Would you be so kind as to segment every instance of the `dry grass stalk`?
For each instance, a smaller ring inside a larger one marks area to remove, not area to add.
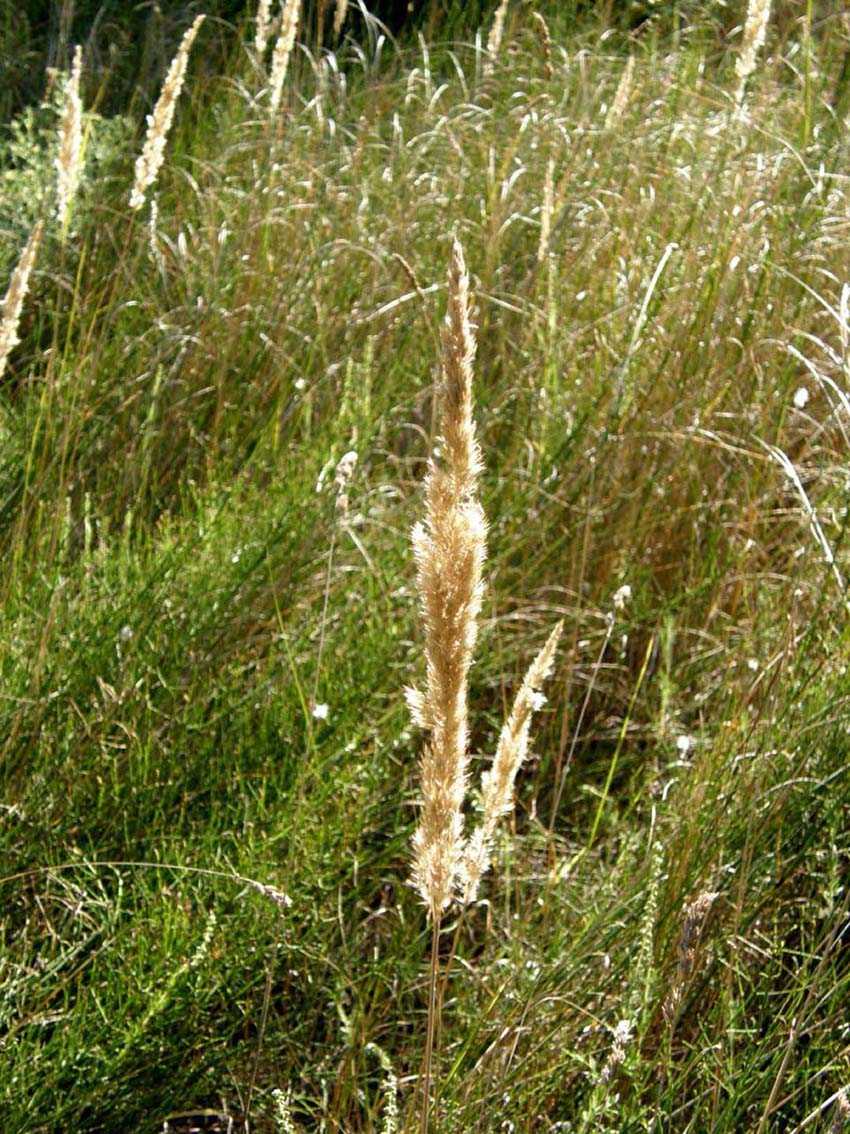
[[[548,255],[550,243],[552,221],[554,210],[554,159],[550,158],[547,163],[541,212],[541,223],[537,259],[538,264],[544,263]]]
[[[764,42],[771,11],[771,0],[750,0],[744,28],[741,51],[736,61],[737,86],[735,93],[736,102],[741,103],[747,82],[755,67],[757,55]]]
[[[4,299],[0,324],[0,379],[5,372],[9,355],[14,347],[19,343],[18,331],[23,302],[28,290],[29,280],[35,262],[44,224],[39,220],[34,227],[12,276]]]
[[[272,59],[269,89],[270,93],[269,105],[272,113],[276,112],[280,105],[283,87],[287,72],[289,61],[297,33],[301,9],[301,0],[285,0],[283,9],[281,29],[275,44]]]
[[[82,55],[81,47],[77,44],[67,85],[60,129],[59,146],[56,162],[57,175],[57,213],[63,233],[69,218],[70,209],[78,187],[81,169],[82,141],[82,106],[79,92],[81,75]]]
[[[610,128],[621,118],[626,107],[631,93],[635,63],[635,55],[630,55],[620,79],[614,99],[606,115],[605,124],[606,129]]]
[[[147,116],[147,133],[142,150],[136,161],[134,184],[130,197],[130,207],[134,210],[140,209],[144,203],[147,191],[155,181],[163,162],[165,145],[171,128],[175,107],[184,83],[189,53],[205,16],[199,15],[184,35],[179,48],[170,66],[159,97],[152,113]]]
[[[678,945],[679,958],[675,977],[663,1005],[663,1014],[668,1025],[671,1029],[675,1026],[681,1007],[684,991],[694,971],[698,957],[699,942],[709,913],[714,902],[719,895],[715,892],[703,892],[686,909]]]
[[[554,76],[552,46],[552,41],[547,22],[540,12],[534,10],[533,15],[540,37],[543,52],[544,74],[547,81],[551,81]]]
[[[496,60],[500,52],[504,32],[504,28],[509,0],[501,0],[499,6],[496,11],[486,45],[487,57],[484,70],[485,75],[491,74]]]
[[[464,902],[469,903],[475,900],[480,879],[489,867],[493,836],[498,819],[512,810],[514,803],[514,788],[516,776],[527,755],[531,717],[546,701],[540,690],[551,670],[563,625],[560,621],[552,631],[540,652],[532,663],[516,696],[512,710],[502,730],[491,769],[482,775],[482,822],[469,840],[465,851],[463,868]]]
[[[413,877],[416,887],[436,923],[453,898],[463,859],[463,806],[468,761],[467,678],[477,634],[477,621],[482,599],[482,570],[486,555],[486,520],[476,495],[481,456],[472,419],[472,368],[476,347],[470,315],[468,279],[461,246],[455,240],[449,271],[449,302],[443,340],[441,465],[431,460],[426,483],[426,520],[415,527],[412,536],[425,624],[427,674],[424,695],[408,695],[417,722],[430,732],[421,763],[423,806],[414,841]]]
[[[335,38],[339,38],[346,20],[348,9],[348,0],[337,0],[336,4],[333,27],[333,31]]]
[[[255,22],[255,33],[254,46],[257,59],[261,61],[265,53],[269,37],[271,21],[271,0],[259,0]]]

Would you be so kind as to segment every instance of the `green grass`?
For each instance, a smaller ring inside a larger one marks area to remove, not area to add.
[[[772,33],[739,116],[732,103],[736,39],[720,40],[711,22],[624,37],[551,19],[555,74],[548,80],[534,20],[516,5],[492,76],[473,42],[404,47],[348,41],[317,75],[306,52],[294,55],[280,120],[268,123],[255,64],[234,38],[230,73],[187,83],[157,190],[157,230],[127,209],[135,153],[123,128],[103,128],[96,176],[87,175],[67,243],[47,233],[0,398],[0,530],[6,550],[0,584],[0,1112],[4,1134],[155,1134],[168,1114],[227,1106],[257,1131],[274,1131],[274,1089],[292,1090],[291,1115],[305,1132],[385,1130],[387,1059],[399,1081],[400,1120],[413,1130],[427,999],[429,929],[408,880],[419,745],[401,691],[422,676],[410,529],[420,516],[451,235],[462,238],[478,308],[477,423],[486,463],[481,499],[491,524],[483,630],[471,687],[476,779],[524,671],[558,616],[566,630],[513,819],[504,827],[481,901],[463,918],[443,1015],[440,1131],[776,1132],[830,1130],[834,1109],[816,1110],[850,1080],[848,650],[846,601],[814,535],[800,496],[766,446],[788,454],[844,577],[847,573],[847,337],[839,299],[850,274],[850,133],[829,105],[849,42],[841,21]],[[664,1020],[685,907],[704,891],[717,892],[674,1030]],[[35,169],[51,194],[50,131],[0,184],[2,200],[30,199]],[[334,513],[333,467],[349,448],[359,452],[347,519]],[[555,167],[550,254],[537,263],[546,167]],[[604,125],[629,51],[637,56],[631,95],[620,120]],[[618,1022],[629,1020],[633,1037],[608,1084],[602,1076]],[[628,607],[611,616],[614,591],[631,586]],[[277,906],[257,885],[284,891],[292,904]]]

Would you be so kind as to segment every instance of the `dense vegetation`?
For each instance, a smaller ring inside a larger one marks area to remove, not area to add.
[[[135,117],[101,113],[83,54],[84,162],[79,190],[63,224],[56,217],[55,163],[66,77],[15,120],[0,153],[2,289],[38,219],[44,235],[0,392],[0,674],[0,1124],[5,1134],[154,1134],[168,1115],[230,1111],[234,1130],[364,1131],[416,1128],[430,942],[426,913],[409,884],[421,741],[402,691],[424,677],[410,526],[423,515],[423,476],[432,445],[446,274],[453,237],[462,241],[477,307],[476,417],[485,463],[480,495],[490,525],[483,626],[471,679],[475,786],[525,668],[559,617],[566,626],[527,766],[478,901],[444,929],[444,952],[456,949],[443,1010],[436,1131],[782,1132],[842,1130],[850,1071],[850,820],[847,535],[850,453],[850,149],[845,85],[850,28],[839,15],[806,9],[773,24],[744,85],[736,71],[743,35],[714,8],[628,25],[515,3],[492,55],[487,34],[392,42],[355,12],[346,37],[317,56],[307,28],[291,59],[279,113],[269,114],[268,61],[255,57],[253,26],[201,25],[161,171],[141,210],[128,205],[142,134]],[[337,464],[351,450],[358,460],[341,500]]]

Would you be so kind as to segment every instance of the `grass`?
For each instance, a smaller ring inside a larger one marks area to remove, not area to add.
[[[463,921],[443,1009],[438,1130],[757,1132],[838,1129],[836,1093],[850,1081],[846,597],[847,439],[848,132],[832,101],[848,40],[842,21],[770,30],[738,111],[735,36],[723,40],[708,21],[626,37],[591,22],[579,33],[546,9],[551,59],[533,14],[512,5],[492,71],[480,40],[395,46],[366,31],[317,66],[303,44],[291,56],[279,115],[271,120],[252,51],[254,29],[201,28],[192,55],[202,61],[204,35],[232,36],[231,69],[208,79],[191,62],[150,210],[127,207],[141,134],[85,170],[66,233],[49,215],[0,396],[0,525],[6,553],[1,580],[0,1103],[4,1131],[154,1134],[168,1115],[225,1108],[256,1131],[273,1131],[284,1090],[291,1119],[303,1130],[387,1131],[398,1087],[399,1124],[413,1130],[427,1010],[430,928],[409,882],[420,748],[401,690],[424,675],[409,530],[422,514],[449,249],[461,238],[477,307],[476,423],[485,463],[478,491],[490,524],[485,602],[469,698],[474,784],[530,661],[559,618],[566,628],[512,819],[496,838],[493,869]],[[685,977],[680,942],[688,906],[714,892]],[[358,452],[345,514],[335,508],[334,468],[347,451]],[[53,152],[3,174],[2,194],[38,167],[53,177]],[[835,563],[827,563],[799,489],[804,490]],[[2,253],[10,274],[27,237]],[[679,980],[677,1016],[663,1010]],[[770,447],[794,466],[795,486]]]

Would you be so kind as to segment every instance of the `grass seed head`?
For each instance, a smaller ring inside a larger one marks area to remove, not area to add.
[[[736,61],[737,86],[735,96],[738,103],[742,101],[747,81],[755,68],[757,55],[765,40],[771,9],[771,0],[750,0],[745,23],[741,49]]]
[[[134,210],[140,209],[144,203],[147,191],[155,181],[163,162],[165,145],[171,128],[176,104],[184,84],[189,53],[205,16],[198,16],[184,35],[179,48],[170,66],[159,97],[152,113],[147,118],[147,131],[144,145],[135,165],[134,185],[130,197],[130,207]]]
[[[348,7],[348,0],[337,0],[334,18],[333,31],[335,38],[339,38],[341,34],[347,15]]]
[[[255,22],[255,35],[254,44],[257,60],[261,61],[264,55],[268,41],[271,22],[271,0],[259,0]]]
[[[57,213],[62,230],[66,225],[72,203],[78,187],[81,169],[82,141],[82,106],[79,92],[81,75],[82,54],[81,47],[77,45],[67,85],[60,129],[59,147],[56,160],[57,178]]]
[[[13,273],[4,299],[0,324],[0,378],[4,374],[10,352],[19,343],[18,330],[24,299],[28,290],[30,276],[35,262],[44,224],[39,220],[34,227]]]
[[[564,626],[560,621],[552,631],[543,647],[531,665],[516,696],[512,710],[502,729],[491,769],[482,776],[483,814],[481,824],[470,838],[464,854],[463,869],[464,903],[474,902],[481,878],[489,867],[492,839],[498,820],[513,808],[516,776],[527,755],[532,714],[546,702],[541,690],[544,681],[551,672],[557,645]]]
[[[432,459],[426,482],[426,518],[414,528],[412,537],[425,627],[426,687],[420,698],[413,698],[420,721],[427,723],[430,733],[421,761],[422,809],[414,841],[413,880],[433,919],[437,920],[453,898],[463,859],[463,809],[468,761],[467,680],[476,638],[482,595],[482,574],[486,553],[486,521],[477,497],[477,479],[482,463],[472,417],[472,365],[475,353],[475,339],[470,314],[469,284],[461,245],[455,240],[448,275],[448,308],[443,337],[441,400],[441,464]]]
[[[281,29],[273,51],[269,89],[270,91],[269,106],[272,113],[276,112],[280,104],[289,61],[297,33],[301,9],[301,0],[285,0],[283,9]]]

